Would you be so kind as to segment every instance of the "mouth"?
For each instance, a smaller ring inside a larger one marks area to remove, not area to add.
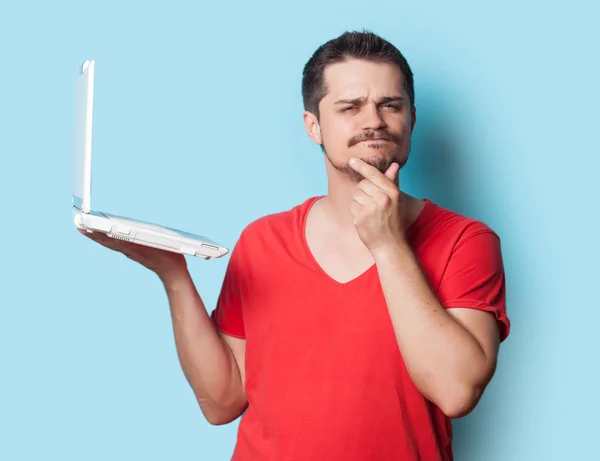
[[[386,143],[391,143],[391,141],[387,139],[379,138],[374,138],[372,139],[364,139],[358,142],[357,144],[361,144],[365,143],[369,144],[378,145]]]
[[[371,138],[363,134],[361,137],[357,136],[351,140],[348,144],[349,147],[366,142],[373,144],[381,144],[385,143],[392,144],[399,144],[399,140],[390,134],[384,133],[375,133],[371,132]]]

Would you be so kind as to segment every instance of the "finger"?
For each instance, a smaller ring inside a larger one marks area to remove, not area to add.
[[[367,181],[365,181],[365,185],[360,188],[361,192],[363,187],[369,191],[365,192],[367,199],[363,206],[370,209],[374,207],[375,208],[384,209],[389,206],[392,201],[392,197],[387,192],[376,186],[375,186]]]
[[[385,190],[375,185],[368,180],[364,180],[359,183],[359,190],[363,191],[369,198],[370,201],[380,206],[380,207],[384,207],[388,204],[389,200],[395,196],[394,194],[397,189],[395,186],[393,189]]]
[[[100,232],[86,232],[84,235],[90,239],[95,241],[99,243],[105,243],[109,241],[109,237],[107,237],[104,233]]]
[[[367,195],[371,197],[375,197],[378,194],[383,192],[380,187],[377,186],[370,181],[368,180],[362,180],[358,185],[358,190],[362,191]]]
[[[365,206],[371,198],[369,196],[366,192],[361,189],[359,189],[354,193],[353,197],[354,201],[363,206]]]
[[[399,172],[399,165],[395,162],[393,162],[389,167],[383,175],[395,184],[396,183],[397,175]]]
[[[116,251],[122,251],[123,245],[124,242],[114,239],[105,234],[101,232],[94,232],[90,233],[83,234],[87,237],[99,244]]]
[[[356,171],[361,174],[364,178],[368,180],[377,186],[385,190],[390,190],[390,186],[394,187],[393,186],[385,175],[381,173],[378,169],[368,164],[360,159],[354,158],[349,160],[349,165]]]

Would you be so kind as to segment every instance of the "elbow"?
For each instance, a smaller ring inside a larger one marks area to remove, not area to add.
[[[236,420],[238,416],[229,415],[217,414],[215,415],[205,415],[206,420],[210,425],[215,426],[222,426],[230,423]]]
[[[480,374],[468,377],[466,375],[454,380],[455,385],[445,387],[445,392],[440,396],[438,408],[449,418],[456,419],[466,416],[472,412],[480,401],[487,386],[494,375],[496,363],[494,361],[487,366]]]
[[[230,423],[236,420],[243,413],[237,412],[216,411],[214,412],[204,412],[204,416],[206,420],[210,425],[215,426],[222,426]]]
[[[438,405],[441,411],[449,418],[456,419],[466,416],[472,412],[482,397],[484,390],[484,386],[472,386],[464,385],[455,391],[445,396]]]
[[[220,426],[228,424],[234,421],[244,413],[247,407],[247,402],[240,399],[236,401],[225,403],[219,403],[213,402],[209,403],[199,401],[201,410],[207,422],[211,425],[216,426]]]

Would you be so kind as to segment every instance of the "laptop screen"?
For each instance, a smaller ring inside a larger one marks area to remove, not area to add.
[[[85,61],[77,78],[76,84],[75,107],[75,142],[74,149],[75,151],[73,195],[73,204],[85,212],[90,212],[91,180],[91,161],[92,139],[93,98],[94,82],[94,61]]]

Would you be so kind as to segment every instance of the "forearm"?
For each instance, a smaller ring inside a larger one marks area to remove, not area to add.
[[[408,371],[415,385],[424,396],[436,404],[447,414],[462,414],[475,404],[483,391],[490,373],[490,362],[481,346],[472,335],[441,306],[421,270],[410,248],[405,244],[400,244],[374,255],[382,287],[399,347]]]
[[[169,301],[177,353],[185,376],[195,394],[203,413],[208,421],[214,424],[219,424],[231,421],[242,413],[246,402],[239,369],[232,352],[217,332],[211,320],[188,272],[181,273],[163,280]]]

